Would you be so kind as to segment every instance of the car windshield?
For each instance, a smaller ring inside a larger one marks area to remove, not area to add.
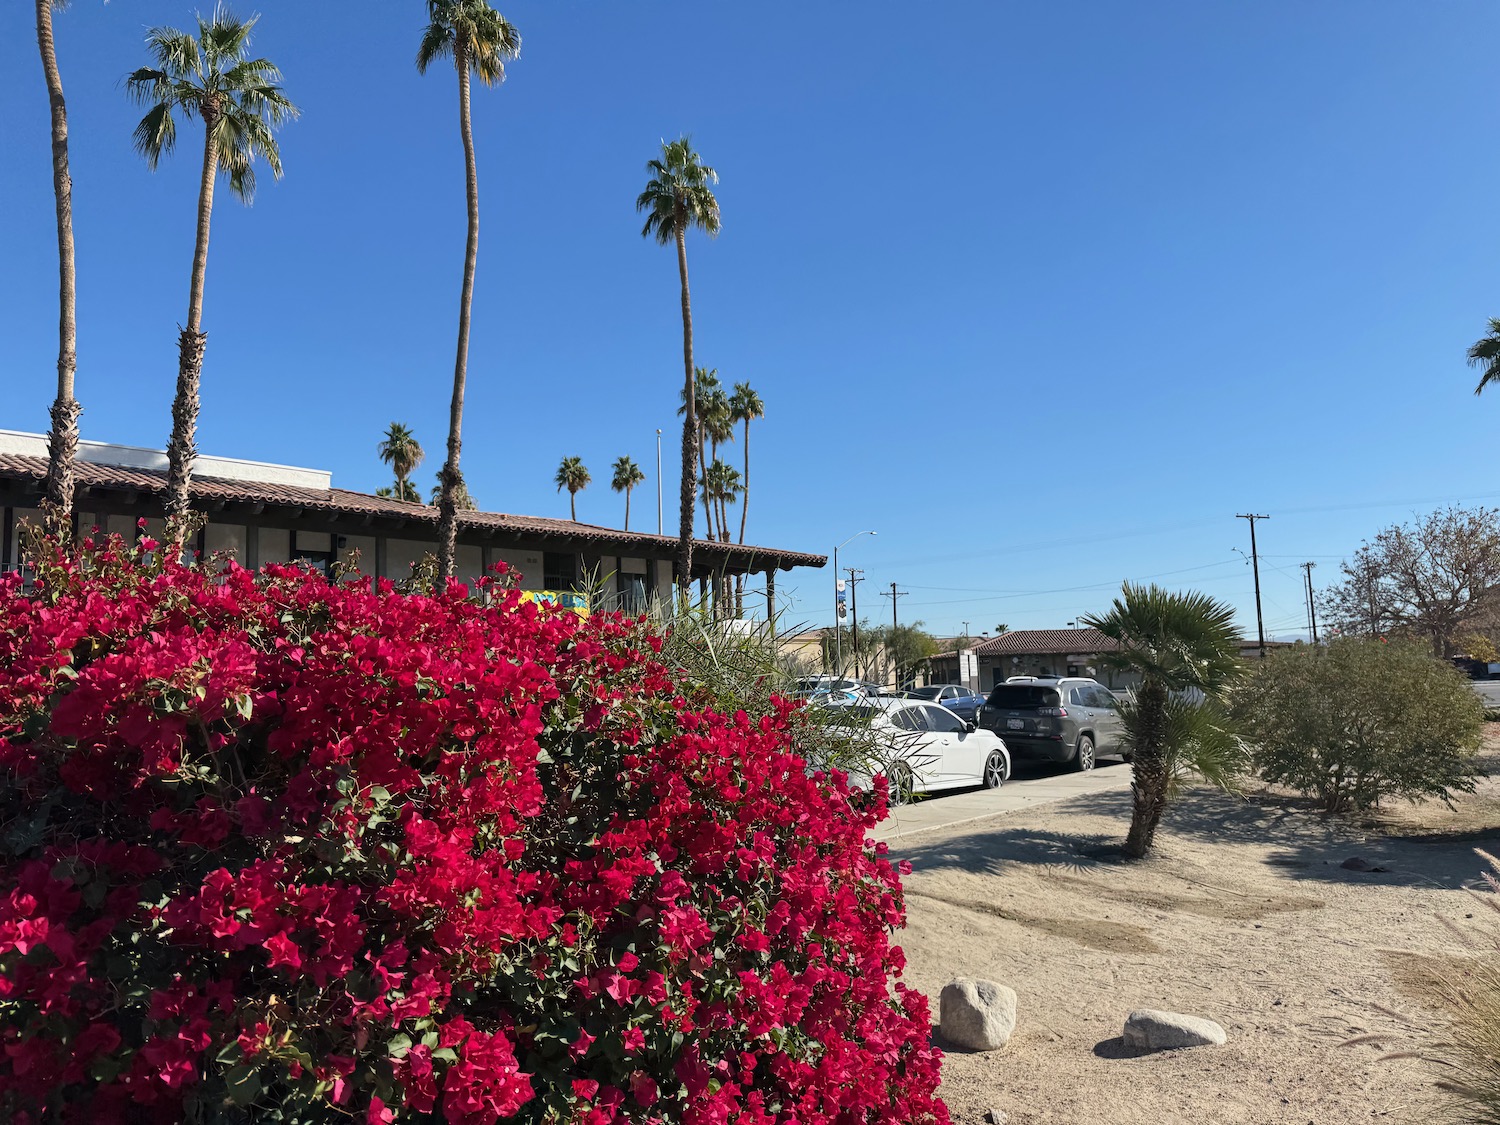
[[[1032,684],[1000,684],[993,689],[987,701],[991,707],[1012,709],[1059,706],[1061,701],[1060,693],[1056,688]]]
[[[912,689],[906,693],[909,697],[930,700],[934,700],[938,698],[941,691],[941,685],[936,686],[929,686],[917,687]]]

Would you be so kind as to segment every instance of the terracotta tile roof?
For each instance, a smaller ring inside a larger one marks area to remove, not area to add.
[[[324,512],[331,516],[348,515],[403,519],[431,525],[435,533],[439,510],[434,506],[400,501],[337,488],[316,489],[278,483],[231,480],[195,475],[192,482],[192,495],[199,500],[259,504]],[[459,512],[460,530],[507,532],[521,536],[564,538],[605,547],[641,546],[653,549],[652,554],[669,556],[676,544],[676,537],[634,532],[565,520],[476,511]],[[79,461],[74,464],[79,488],[159,494],[165,491],[165,473]],[[696,552],[745,565],[773,563],[783,570],[798,566],[823,567],[826,556],[763,547],[696,540]],[[46,470],[45,458],[0,452],[0,479],[20,480],[40,485]]]
[[[977,654],[983,656],[1073,654],[1085,654],[1117,651],[1117,643],[1096,630],[1088,628],[1075,629],[1023,630],[1010,631],[984,641],[976,646]]]

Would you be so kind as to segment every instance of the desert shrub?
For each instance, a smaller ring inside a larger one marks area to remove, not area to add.
[[[792,706],[772,701],[755,717],[693,704],[694,688],[660,661],[661,640],[641,621],[546,612],[501,588],[407,595],[362,579],[335,583],[297,568],[197,570],[130,552],[118,542],[40,567],[36,595],[0,578],[0,1116],[5,1122],[338,1121],[754,1123],[945,1122],[925,998],[898,983],[903,958],[888,936],[904,919],[897,870],[865,836],[884,808],[854,809],[843,776],[809,773],[793,745]]]
[[[1472,758],[1480,743],[1484,707],[1464,676],[1416,646],[1349,637],[1321,646],[1297,646],[1257,663],[1235,701],[1234,714],[1254,748],[1256,766],[1263,779],[1315,795],[1329,811],[1368,807],[1392,796],[1414,801],[1428,796],[1449,800],[1453,791],[1473,791],[1475,772]]]

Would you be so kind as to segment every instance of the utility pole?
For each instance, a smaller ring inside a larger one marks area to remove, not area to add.
[[[1315,605],[1315,597],[1311,574],[1312,569],[1316,566],[1315,562],[1309,561],[1301,564],[1301,568],[1305,571],[1306,591],[1311,638],[1313,643],[1317,644],[1318,640]]]
[[[860,669],[860,651],[858,645],[857,584],[863,580],[863,570],[859,568],[849,567],[844,569],[848,575],[848,583],[851,607],[850,611],[852,620],[851,626],[854,668],[855,679],[859,679]]]
[[[899,591],[896,582],[891,582],[889,592],[883,592],[882,596],[892,597],[892,625],[893,629],[892,644],[895,640],[894,634],[898,626],[898,618],[897,609],[899,598],[908,595],[908,591]],[[900,687],[900,671],[899,664],[895,664],[896,686]]]
[[[1258,637],[1259,657],[1264,660],[1266,653],[1260,587],[1258,573],[1258,556],[1256,543],[1255,524],[1256,519],[1270,519],[1269,515],[1261,514],[1237,514],[1235,518],[1244,518],[1249,520],[1252,546],[1252,564],[1254,576]]]

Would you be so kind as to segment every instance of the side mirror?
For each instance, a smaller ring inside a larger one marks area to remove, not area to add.
[[[974,732],[977,728],[977,721],[974,719],[965,720],[965,730],[968,732]]]

